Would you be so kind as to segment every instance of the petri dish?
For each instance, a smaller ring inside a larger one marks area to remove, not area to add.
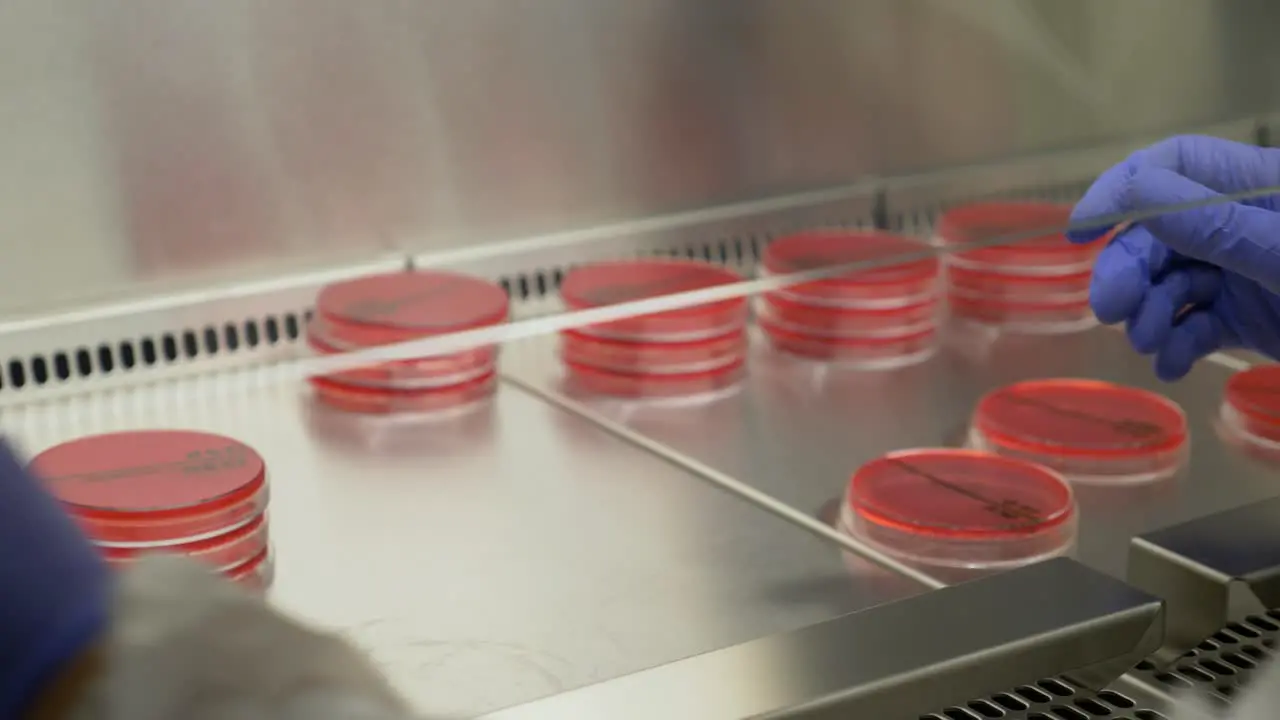
[[[1068,378],[1033,380],[1013,384],[988,393],[978,403],[971,422],[969,440],[972,447],[1038,463],[1058,471],[1073,481],[1121,484],[1151,481],[1173,475],[1186,459],[1189,436],[1185,414],[1178,405],[1156,393],[1102,381]]]
[[[221,535],[252,522],[263,513],[268,501],[266,466],[259,453],[239,441],[212,433],[178,430],[147,430],[102,434],[77,439],[47,449],[32,460],[30,467],[99,545],[162,546],[195,541]]]
[[[1076,533],[1076,505],[1071,485],[1058,473],[1033,463],[973,450],[953,449],[914,449],[890,453],[865,464],[852,475],[841,509],[839,525],[849,535],[915,564],[971,569],[1016,567],[1059,555],[1071,549]]]
[[[748,345],[746,330],[737,330],[725,335],[702,340],[674,343],[635,342],[595,337],[575,331],[566,331],[561,334],[560,351],[562,359],[567,363],[625,373],[681,374],[714,369],[743,361]]]
[[[948,292],[947,299],[950,317],[1014,332],[1033,334],[1058,334],[1075,332],[1091,328],[1098,324],[1088,300],[1065,302],[1033,302],[996,297],[972,295],[960,290],[953,289]]]
[[[570,271],[561,284],[560,295],[568,310],[583,310],[736,283],[744,279],[738,274],[716,265],[695,261],[651,259],[603,262],[580,266]],[[623,340],[662,342],[690,341],[722,336],[744,326],[747,314],[746,299],[741,297],[598,324],[578,329],[581,334]]]
[[[936,293],[940,264],[927,243],[908,237],[878,232],[832,230],[809,231],[776,239],[766,247],[762,258],[760,274],[766,276],[803,272],[858,262],[876,263],[876,267],[795,285],[775,291],[776,295],[802,303],[866,308],[916,305]]]
[[[488,374],[454,385],[421,389],[403,389],[377,388],[346,383],[327,377],[313,377],[309,379],[316,400],[332,408],[350,413],[370,415],[413,414],[432,414],[450,412],[471,407],[491,396],[497,389],[497,372],[491,369]]]
[[[854,369],[881,370],[900,368],[926,361],[936,353],[939,345],[939,335],[936,329],[929,329],[895,337],[844,337],[819,335],[798,331],[776,323],[766,316],[761,316],[756,319],[759,326],[775,349],[787,354],[811,360],[827,362]]]
[[[936,299],[929,299],[917,304],[889,309],[856,309],[809,305],[775,293],[770,293],[758,299],[756,313],[758,318],[763,317],[776,326],[796,332],[826,336],[846,336],[865,337],[888,336],[894,337],[916,333],[936,326],[943,305]]]
[[[1003,236],[1020,237],[1030,233],[1044,232],[1017,242],[956,252],[948,255],[948,265],[978,270],[988,269],[1015,268],[1024,273],[1053,275],[1082,273],[1091,269],[1094,259],[1109,238],[1105,237],[1093,242],[1079,245],[1070,243],[1062,232],[1069,224],[1071,205],[1036,202],[990,202],[972,204],[954,208],[943,213],[936,226],[937,242],[945,246],[996,241]]]
[[[355,349],[402,342],[429,336],[463,331],[503,323],[509,314],[509,298],[500,286],[489,281],[460,274],[436,271],[409,271],[368,276],[326,285],[316,298],[316,311],[322,340],[329,345],[342,349]]]
[[[1221,423],[1230,433],[1230,439],[1243,441],[1248,446],[1264,451],[1269,458],[1280,456],[1280,365],[1265,365],[1251,368],[1234,374],[1227,383],[1221,408]]]
[[[946,274],[947,286],[950,292],[972,297],[1011,302],[1050,303],[1079,303],[1088,301],[1092,272],[1086,272],[1063,275],[1026,275],[1018,273],[985,271],[953,266],[948,266]]]
[[[498,355],[497,347],[487,346],[456,353],[406,361],[380,363],[367,367],[362,367],[330,374],[329,378],[346,384],[374,388],[418,389],[454,385],[481,377],[493,371]],[[307,343],[311,350],[320,355],[328,355],[359,349],[354,347],[341,348],[330,344],[317,334],[313,333],[309,325]]]
[[[223,576],[241,586],[255,592],[264,592],[273,584],[275,573],[275,559],[272,550],[268,547],[252,558],[236,566],[219,571]]]
[[[573,390],[589,394],[634,399],[685,397],[715,394],[736,386],[746,374],[746,360],[739,360],[730,364],[710,370],[686,373],[624,373],[565,362],[568,384]]]
[[[109,564],[122,565],[135,561],[141,554],[157,552],[182,555],[199,561],[219,570],[234,568],[257,556],[268,547],[268,527],[265,515],[259,515],[250,522],[228,533],[192,542],[158,546],[153,545],[140,547],[117,545],[100,547],[100,551]]]

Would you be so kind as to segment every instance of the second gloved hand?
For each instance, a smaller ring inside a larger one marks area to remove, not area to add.
[[[1097,258],[1090,293],[1091,306],[1100,320],[1108,324],[1125,322],[1131,344],[1140,352],[1154,356],[1156,374],[1165,381],[1183,377],[1200,358],[1223,348],[1246,347],[1280,360],[1280,298],[1273,289],[1280,289],[1280,197],[1269,195],[1238,201],[1224,201],[1223,195],[1280,187],[1280,151],[1207,137],[1185,136],[1172,138],[1137,152],[1099,177],[1073,211],[1072,223],[1085,223],[1113,215],[1216,200],[1214,204],[1165,213],[1135,221],[1116,236]],[[1111,228],[1102,226],[1068,233],[1070,240],[1081,242],[1097,239]]]

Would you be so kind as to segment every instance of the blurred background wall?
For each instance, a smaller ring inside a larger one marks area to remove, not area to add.
[[[231,280],[408,249],[450,248],[827,186],[873,175],[893,175],[1270,113],[1280,77],[1280,5],[1266,1],[1097,0],[238,0],[8,0],[0,4],[0,233],[7,251],[0,268],[0,312],[211,276]]]

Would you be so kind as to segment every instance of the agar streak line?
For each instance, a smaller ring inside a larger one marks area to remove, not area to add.
[[[1164,437],[1163,431],[1153,423],[1131,419],[1113,420],[1092,414],[1060,407],[1049,403],[1028,398],[1016,397],[1006,393],[1001,396],[1009,402],[1048,411],[1059,416],[1109,426],[1121,433],[1137,439],[1160,439]]]
[[[888,461],[900,469],[929,481],[946,489],[969,498],[983,504],[985,509],[1003,518],[1011,520],[1025,520],[1041,523],[1044,519],[1038,510],[1017,501],[1009,500],[993,500],[980,493],[951,482],[901,460],[892,459]]]

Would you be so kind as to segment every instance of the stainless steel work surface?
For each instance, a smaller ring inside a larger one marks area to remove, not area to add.
[[[492,407],[442,422],[360,433],[342,416],[315,410],[297,385],[257,380],[253,371],[106,392],[5,411],[0,423],[29,453],[83,433],[158,426],[200,429],[232,435],[256,447],[268,463],[272,488],[271,521],[278,571],[272,598],[279,606],[321,626],[340,630],[371,651],[396,684],[423,709],[472,715],[801,626],[914,592],[908,581],[870,569],[856,577],[815,539],[556,408],[503,385]]]
[[[755,337],[749,377],[737,393],[694,407],[667,407],[577,397],[592,412],[623,422],[636,432],[656,439],[677,453],[741,480],[797,508],[818,515],[829,513],[854,469],[882,453],[904,448],[962,444],[971,410],[983,392],[1017,380],[1038,377],[1092,377],[1160,391],[1178,402],[1188,415],[1192,434],[1191,461],[1176,478],[1133,486],[1076,485],[1081,517],[1076,557],[1094,567],[1123,578],[1129,539],[1136,534],[1280,493],[1280,472],[1249,460],[1223,444],[1214,429],[1222,385],[1233,369],[1207,360],[1181,382],[1166,385],[1155,378],[1148,359],[1134,353],[1121,333],[1105,328],[1061,336],[990,336],[956,327],[942,352],[926,363],[895,371],[844,370],[791,359],[772,350],[762,338]],[[533,340],[507,363],[510,372],[533,384],[559,392],[561,372],[551,338]]]

